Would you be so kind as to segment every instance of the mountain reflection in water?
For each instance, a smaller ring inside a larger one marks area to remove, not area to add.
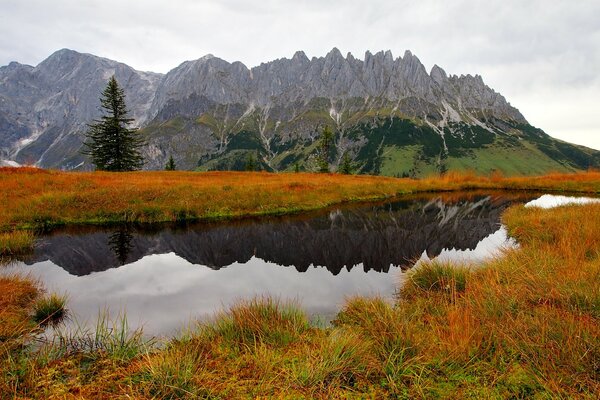
[[[324,320],[334,317],[347,297],[357,295],[379,295],[391,298],[404,276],[403,271],[425,256],[478,259],[506,244],[506,232],[500,228],[500,214],[514,202],[526,201],[531,197],[506,194],[454,195],[407,198],[389,203],[345,206],[301,216],[253,219],[234,222],[151,227],[121,226],[111,228],[71,228],[53,232],[39,240],[32,255],[14,265],[11,271],[27,272],[40,280],[49,291],[56,291],[70,295],[68,305],[79,325],[93,326],[99,309],[107,308],[113,313],[125,309],[131,327],[143,326],[147,334],[171,334],[191,320],[202,319],[240,299],[264,294],[285,299],[295,299],[304,310]]]
[[[48,260],[63,268],[71,274],[81,276],[131,263],[153,254],[174,253],[193,264],[219,269],[236,262],[243,263],[254,257],[283,266],[293,266],[298,272],[304,272],[312,266],[324,266],[335,276],[344,268],[349,270],[361,263],[364,271],[388,272],[391,265],[407,269],[425,252],[431,258],[440,254],[443,249],[473,250],[480,241],[499,229],[500,214],[515,199],[505,196],[487,196],[447,201],[441,197],[414,199],[385,204],[337,209],[307,217],[270,218],[218,224],[197,224],[184,227],[169,227],[156,231],[130,226],[121,226],[113,229],[81,228],[57,232],[40,240],[32,257],[26,260],[27,265]]]

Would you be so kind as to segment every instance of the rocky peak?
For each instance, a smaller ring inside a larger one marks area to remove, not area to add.
[[[364,63],[365,69],[372,69],[374,65],[374,58],[372,53],[368,50],[365,52],[364,59]]]
[[[323,63],[323,67],[328,71],[332,69],[339,69],[346,61],[346,60],[341,53],[337,48],[333,48],[325,57],[324,59],[321,59]]]
[[[4,66],[0,66],[0,73],[7,73],[13,71],[22,69],[26,69],[30,70],[34,68],[28,65],[22,64],[21,64],[15,61],[11,61],[8,65]]]
[[[294,54],[291,61],[293,62],[297,62],[303,64],[310,62],[310,61],[304,52],[305,51],[298,51],[294,53]]]
[[[432,67],[430,74],[431,78],[437,83],[441,86],[442,85],[443,85],[448,78],[446,72],[440,67],[436,64]]]
[[[337,47],[334,47],[326,56],[325,58],[328,59],[343,60],[344,58],[340,51]]]
[[[428,73],[422,63],[409,49],[403,55],[395,60],[391,51],[365,52],[364,60],[357,59],[349,52],[345,58],[338,48],[334,48],[323,57],[309,59],[303,51],[297,51],[290,59],[284,58],[261,64],[249,70],[241,63],[232,63],[210,56],[184,63],[167,74],[159,85],[150,113],[151,118],[170,102],[183,102],[192,97],[201,97],[218,104],[252,104],[263,107],[270,107],[277,104],[284,106],[297,101],[305,104],[315,97],[323,97],[332,99],[365,98],[383,98],[394,101],[413,96],[441,106],[441,100],[455,104],[481,105],[487,108],[501,106],[503,115],[508,110],[500,98],[492,93],[479,77],[463,77],[450,80],[442,68],[436,65]],[[191,108],[198,112],[203,108],[198,105]],[[445,94],[443,100],[439,93],[440,87]],[[468,99],[458,99],[462,96],[471,97]]]

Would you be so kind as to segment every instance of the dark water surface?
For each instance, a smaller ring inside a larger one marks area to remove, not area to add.
[[[73,228],[53,232],[39,240],[32,255],[8,269],[29,273],[40,279],[48,290],[68,294],[70,311],[80,324],[93,325],[100,309],[108,309],[113,316],[125,310],[131,327],[143,326],[146,333],[156,335],[173,333],[194,319],[203,319],[240,299],[266,294],[284,299],[295,299],[310,314],[326,320],[335,315],[347,297],[355,295],[380,295],[391,298],[404,276],[403,272],[421,259],[437,257],[462,261],[477,261],[490,256],[504,246],[512,245],[500,223],[500,215],[511,204],[525,202],[540,196],[524,194],[455,194],[407,198],[388,203],[346,206],[301,216],[253,219],[226,223],[155,227],[121,226],[110,228]]]

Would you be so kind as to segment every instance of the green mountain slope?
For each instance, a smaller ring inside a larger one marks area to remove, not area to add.
[[[319,153],[318,140],[323,126],[328,125],[335,131],[335,145],[330,155],[331,170],[336,170],[345,151],[351,157],[357,173],[420,177],[447,171],[466,170],[487,174],[497,171],[507,175],[531,175],[552,172],[572,172],[600,166],[600,152],[554,139],[531,125],[509,121],[486,121],[482,126],[463,122],[451,123],[442,129],[415,118],[391,115],[387,109],[348,115],[342,123],[335,123],[325,111],[310,109],[285,124],[278,123],[279,134],[267,141],[261,134],[261,123],[274,128],[272,121],[260,122],[260,113],[248,115],[226,125],[217,115],[206,113],[194,118],[177,117],[159,124],[152,123],[142,131],[152,142],[171,147],[188,166],[200,170],[245,170],[249,159],[256,160],[255,167],[270,171],[316,170],[316,159]],[[311,134],[293,135],[301,129]]]

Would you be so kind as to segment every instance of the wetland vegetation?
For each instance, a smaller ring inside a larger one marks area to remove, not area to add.
[[[380,297],[358,297],[347,299],[331,324],[314,323],[299,305],[282,298],[262,297],[241,300],[212,319],[194,324],[174,337],[156,342],[129,328],[125,319],[99,318],[96,329],[59,334],[41,342],[43,328],[34,315],[53,315],[64,311],[64,298],[45,294],[39,283],[27,277],[3,274],[0,278],[0,391],[3,397],[28,398],[435,398],[597,398],[600,393],[600,286],[600,204],[586,204],[544,209],[514,205],[502,214],[502,222],[520,245],[477,265],[456,265],[442,260],[425,261],[408,272],[393,301]],[[421,191],[484,190],[530,190],[595,194],[600,191],[600,174],[595,172],[527,178],[479,177],[466,174],[418,180],[318,174],[139,172],[118,174],[98,173],[67,173],[30,169],[0,170],[3,200],[0,215],[2,253],[9,259],[35,245],[33,232],[61,225],[222,219],[226,218],[301,212],[350,201],[378,200]]]

